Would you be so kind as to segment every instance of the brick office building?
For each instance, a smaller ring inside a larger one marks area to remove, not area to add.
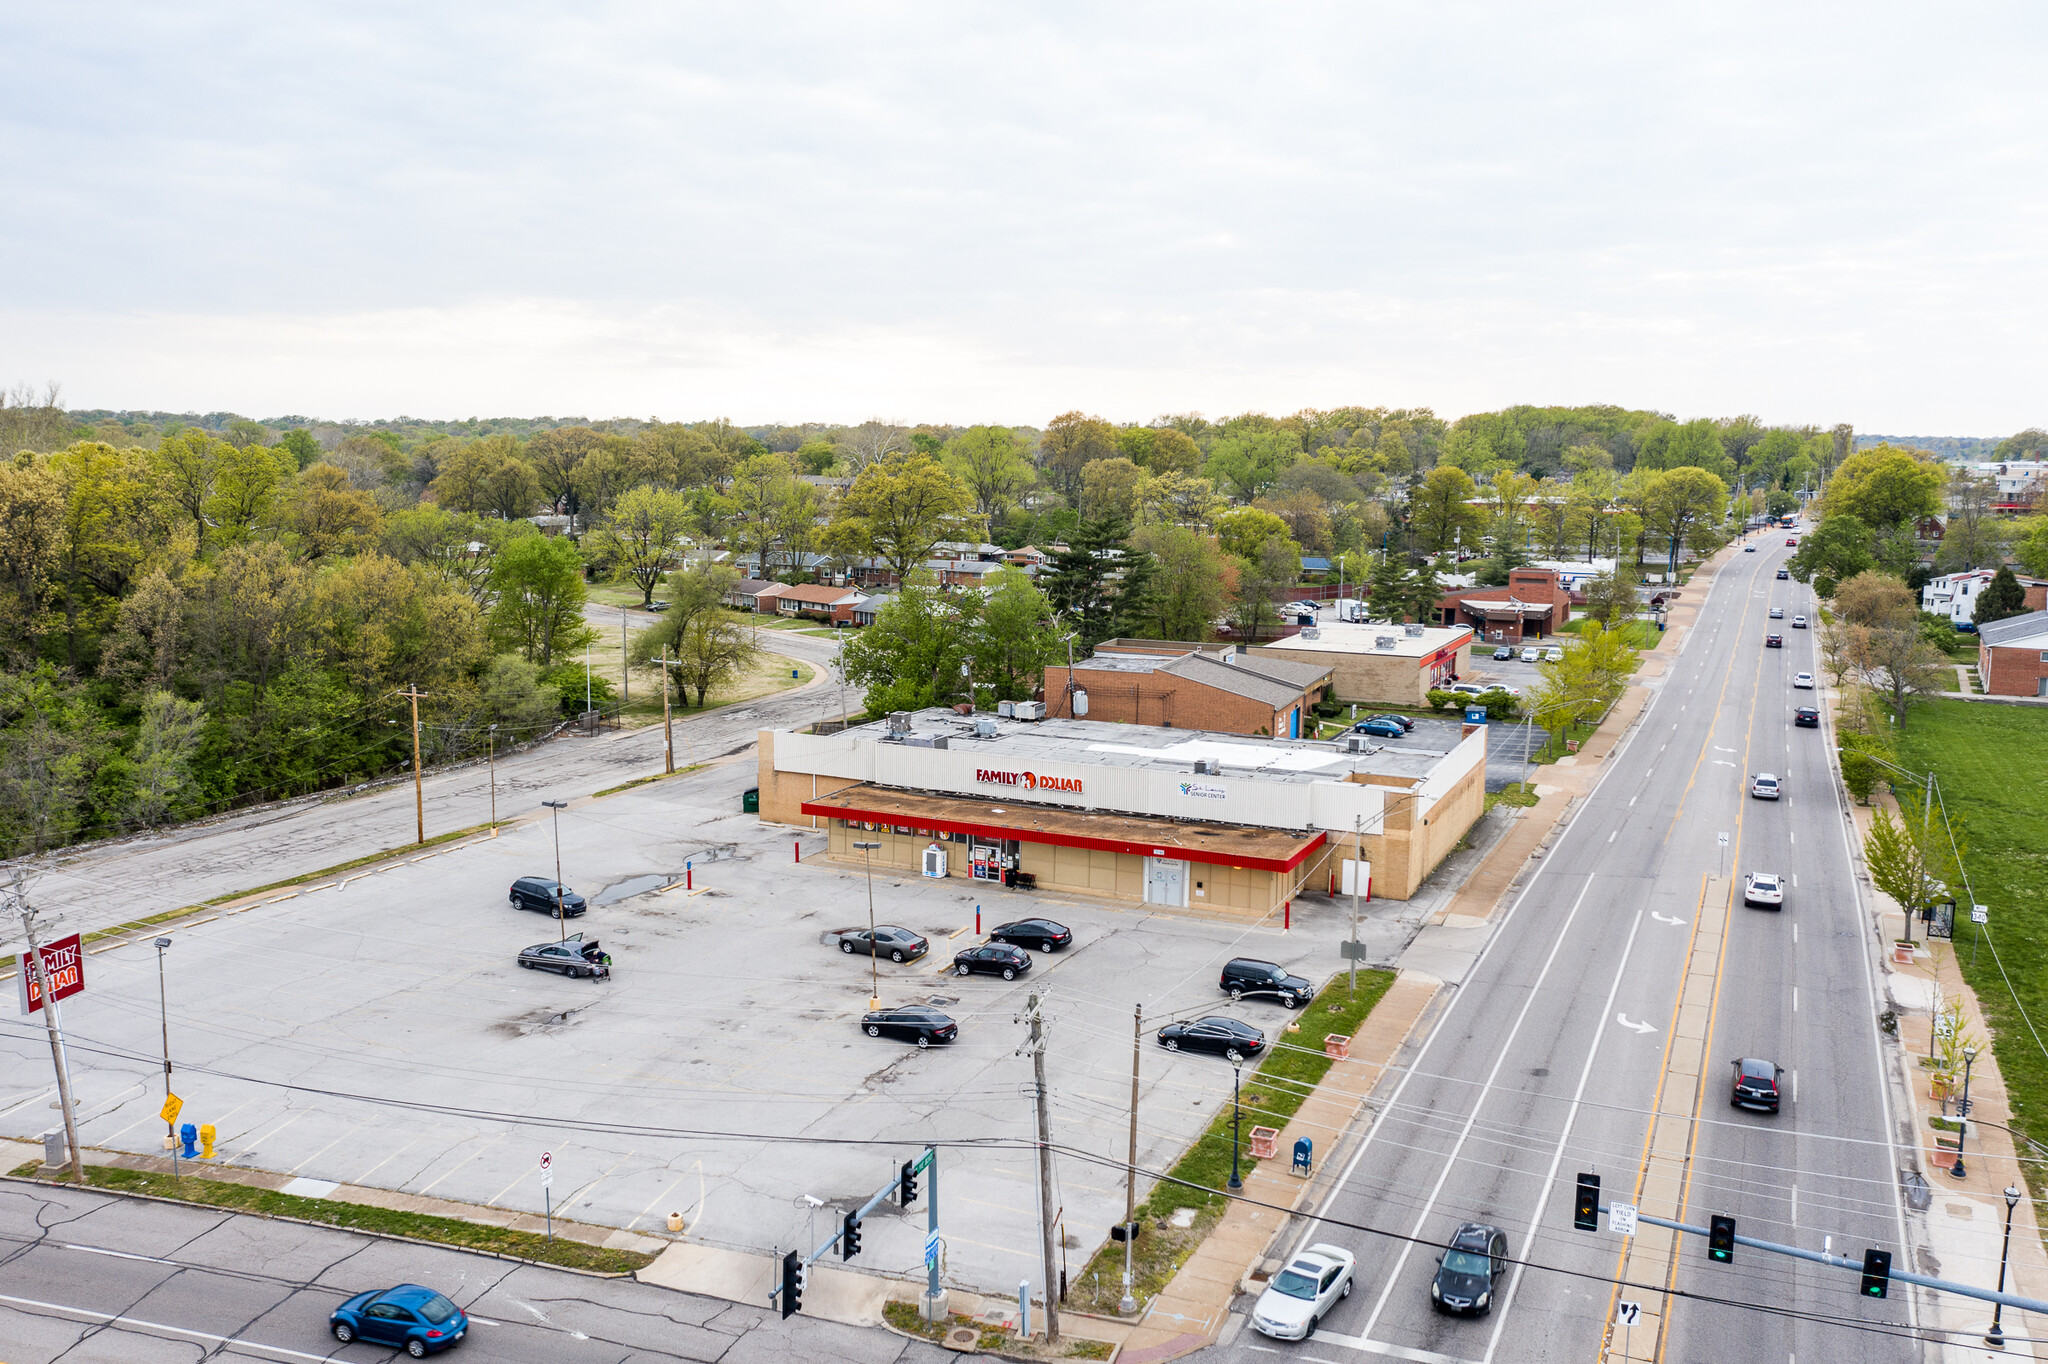
[[[2048,609],[1989,623],[1979,629],[1979,674],[1989,695],[2048,697]]]
[[[1457,590],[1444,595],[1436,606],[1439,619],[1444,626],[1466,625],[1476,632],[1480,643],[1487,645],[1518,644],[1527,638],[1540,638],[1554,634],[1570,619],[1572,596],[1562,574],[1550,569],[1526,567],[1511,570],[1506,586]]]
[[[1198,646],[1186,645],[1187,653],[1173,654],[1099,649],[1094,658],[1045,669],[1044,694],[1048,716],[1073,718],[1080,713],[1093,720],[1296,739],[1313,730],[1312,707],[1330,686],[1332,669],[1323,663],[1248,656],[1234,650],[1197,653]]]

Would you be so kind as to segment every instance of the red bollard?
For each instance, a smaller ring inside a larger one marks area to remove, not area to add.
[[[693,889],[693,869],[692,864],[686,862],[686,892]]]
[[[800,864],[801,858],[800,840],[793,841],[793,847],[794,861]]]
[[[1285,902],[1284,913],[1284,922],[1283,926],[1285,930],[1291,931],[1291,899]]]
[[[978,936],[982,932],[981,915],[981,905],[977,902],[975,913],[975,932]]]

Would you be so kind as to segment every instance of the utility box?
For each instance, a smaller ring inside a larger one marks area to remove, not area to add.
[[[749,814],[759,814],[759,787],[746,789],[742,797],[742,812]]]
[[[943,879],[948,875],[946,851],[934,843],[922,852],[922,875],[928,878]]]

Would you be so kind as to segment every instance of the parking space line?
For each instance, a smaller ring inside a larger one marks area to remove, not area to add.
[[[477,1159],[483,1152],[506,1138],[509,1133],[500,1133],[467,1158],[457,1162],[430,1183],[415,1192],[423,1196],[465,1165]]]
[[[241,1154],[245,1156],[260,1152],[264,1143],[271,1139],[304,1116],[306,1112],[302,1111],[295,1114],[263,1137],[243,1147]]]
[[[358,1177],[346,1182],[362,1186],[368,1177],[418,1141],[425,1137],[439,1133],[442,1129],[437,1125],[416,1135],[398,1147],[394,1149]]]
[[[353,1136],[355,1132],[351,1129],[342,1135],[337,1137],[326,1146],[306,1158],[286,1173],[295,1176],[303,1169],[349,1136]]]
[[[700,1183],[700,1193],[697,1203],[693,1208],[701,1207],[704,1200],[702,1185],[703,1181],[702,1158],[693,1163],[692,1171],[680,1175],[666,1188],[637,1213],[626,1225],[625,1229],[630,1230],[653,1209],[665,1201],[695,1173]]]
[[[600,1183],[614,1173],[636,1153],[630,1148],[614,1165],[601,1174],[573,1192],[558,1205],[565,1211],[580,1201],[587,1201],[587,1195]]]

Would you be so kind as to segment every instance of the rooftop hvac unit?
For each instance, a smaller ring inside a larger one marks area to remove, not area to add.
[[[948,749],[950,745],[950,740],[949,736],[943,735],[933,736],[930,742],[930,746],[935,749]]]
[[[1371,745],[1367,737],[1363,735],[1352,734],[1346,736],[1346,751],[1353,754],[1364,753],[1371,751]]]
[[[1414,638],[1421,638],[1425,632],[1425,626],[1420,623],[1409,623],[1404,626],[1404,632],[1407,637]]]
[[[1042,720],[1045,716],[1045,704],[1040,701],[1018,701],[1013,704],[1012,715],[1016,720],[1033,722]]]
[[[888,732],[894,734],[907,734],[911,732],[912,724],[912,718],[910,713],[905,711],[891,712],[887,718]]]
[[[1077,689],[1073,694],[1073,714],[1077,717],[1086,717],[1089,712],[1089,700],[1086,691]]]
[[[997,706],[997,713],[1000,718],[1014,718],[1014,702],[1007,700],[1000,700]]]
[[[1300,630],[1299,637],[1306,640],[1315,640],[1320,638],[1320,632],[1319,628],[1309,627]]]
[[[1390,650],[1397,646],[1397,637],[1390,635],[1376,635],[1375,640],[1375,649]]]
[[[1194,762],[1193,770],[1196,775],[1219,775],[1220,762],[1212,758],[1196,758]]]
[[[998,728],[993,718],[984,716],[974,718],[974,733],[976,738],[987,739],[997,737]]]

